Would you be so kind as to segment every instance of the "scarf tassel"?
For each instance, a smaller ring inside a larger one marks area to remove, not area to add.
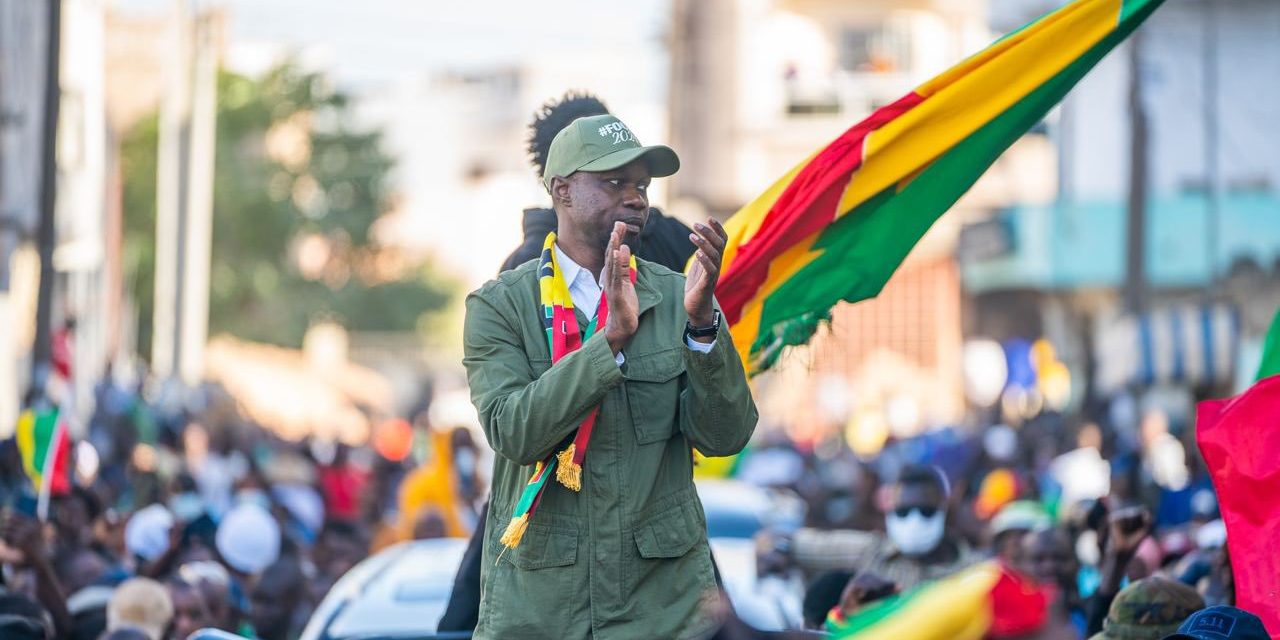
[[[571,490],[577,492],[581,491],[581,480],[582,466],[575,461],[576,451],[576,445],[572,443],[557,455],[558,463],[556,473],[556,478],[559,483]]]
[[[514,549],[518,546],[528,527],[529,519],[529,514],[526,513],[512,519],[508,525],[500,538],[500,542],[508,548]]]

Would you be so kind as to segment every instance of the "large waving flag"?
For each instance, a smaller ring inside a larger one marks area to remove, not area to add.
[[[1162,4],[1163,0],[1076,0],[1014,32],[869,116],[789,172],[728,220],[729,237],[716,293],[750,374],[771,367],[785,346],[805,343],[839,300],[854,302],[875,296],[930,226],[971,187],[1001,153],[1039,121],[1100,60]]]
[[[1275,498],[1280,492],[1280,315],[1279,311],[1267,337],[1263,360],[1256,383],[1236,398],[1203,401],[1198,404],[1196,437],[1218,495],[1222,517],[1226,527],[1229,553],[1234,577],[1236,605],[1257,614],[1263,621],[1272,638],[1280,639],[1280,556],[1275,551],[1275,542],[1280,539],[1280,503]]]

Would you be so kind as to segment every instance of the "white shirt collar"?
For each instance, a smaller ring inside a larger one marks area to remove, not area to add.
[[[558,245],[558,243],[553,245],[558,265],[568,286],[572,287],[576,284],[593,284],[600,287],[600,282],[593,282],[590,276],[590,272],[570,258]],[[578,278],[585,276],[583,283],[578,283]]]

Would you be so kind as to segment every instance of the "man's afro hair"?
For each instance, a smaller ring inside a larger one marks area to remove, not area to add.
[[[607,107],[594,95],[583,92],[568,91],[561,98],[549,100],[536,110],[532,121],[529,126],[530,132],[527,149],[539,179],[543,177],[550,146],[555,135],[579,117],[601,115],[609,113]]]

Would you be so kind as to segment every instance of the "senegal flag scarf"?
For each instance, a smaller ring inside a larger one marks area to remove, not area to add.
[[[565,356],[579,349],[596,331],[604,326],[608,317],[607,296],[602,293],[595,316],[584,330],[580,330],[569,288],[555,255],[556,232],[550,232],[545,239],[538,269],[542,318],[546,333],[553,366]],[[500,539],[503,545],[511,549],[518,545],[547,485],[547,480],[553,473],[559,483],[576,492],[581,490],[581,473],[591,434],[599,411],[597,406],[582,421],[571,443],[558,453],[554,453],[536,464],[533,474],[523,490],[514,510],[512,519]],[[633,284],[637,277],[635,258],[633,254],[630,265],[630,278]]]

